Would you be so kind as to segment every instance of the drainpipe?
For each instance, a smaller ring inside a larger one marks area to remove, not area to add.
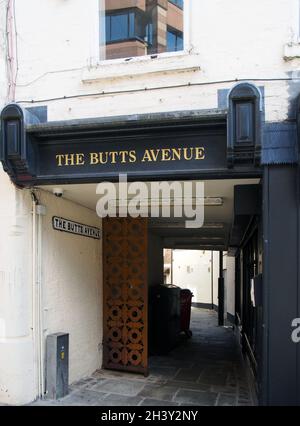
[[[32,202],[32,314],[33,322],[32,326],[33,336],[33,343],[35,359],[35,364],[34,377],[36,388],[36,394],[39,395],[40,382],[39,379],[39,370],[38,366],[39,364],[37,348],[37,340],[38,342],[37,335],[37,311],[36,282],[36,222],[36,208],[37,200],[34,192],[31,192]]]
[[[35,193],[36,192],[31,192],[32,200],[32,262],[33,308],[33,335],[35,359],[36,366],[35,379],[38,398],[43,398],[45,393],[44,355],[43,314],[42,289],[42,267],[41,269],[42,261],[42,217],[45,213],[45,209],[44,206],[40,205]]]
[[[38,301],[39,325],[39,362],[40,377],[41,381],[40,386],[40,391],[41,397],[44,397],[45,391],[45,384],[44,361],[44,336],[43,315],[43,311],[42,272],[42,213],[43,215],[42,208],[43,206],[38,205],[37,208],[38,219],[37,252],[37,286],[39,297]]]

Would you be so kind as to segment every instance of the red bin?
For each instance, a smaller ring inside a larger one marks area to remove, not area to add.
[[[191,310],[192,304],[192,299],[193,295],[191,291],[187,289],[182,289],[180,292],[180,300],[181,310],[180,314],[181,324],[181,332],[185,332],[185,333],[188,337],[192,337],[192,332],[190,329]]]

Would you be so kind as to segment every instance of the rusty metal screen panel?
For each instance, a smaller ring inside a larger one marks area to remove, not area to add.
[[[148,230],[146,218],[108,218],[103,220],[103,268],[104,278],[103,282],[104,290],[104,325],[103,348],[103,368],[117,370],[122,370],[141,373],[147,375],[148,371],[148,288],[147,256],[148,244],[147,234]]]

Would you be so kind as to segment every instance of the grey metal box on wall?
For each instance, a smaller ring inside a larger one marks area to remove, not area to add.
[[[48,335],[46,343],[46,352],[47,356],[46,363],[46,382],[47,398],[52,399],[58,399],[63,397],[68,394],[69,370],[69,334],[63,333],[55,333],[57,334]]]

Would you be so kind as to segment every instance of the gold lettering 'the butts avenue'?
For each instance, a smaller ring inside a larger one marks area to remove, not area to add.
[[[108,152],[90,153],[90,164],[92,165],[103,164],[115,164],[118,162],[122,163],[120,164],[133,163],[137,161],[136,152],[133,150],[129,151],[118,151]]]
[[[85,164],[85,157],[83,153],[75,153],[71,154],[62,154],[56,155],[57,164],[59,167],[64,166],[80,166]]]
[[[196,148],[176,148],[156,149],[152,149],[146,150],[143,157],[142,162],[155,162],[159,161],[163,162],[172,161],[179,161],[186,160],[184,161],[199,160],[205,160],[205,149],[202,147],[198,147]]]
[[[183,148],[173,148],[151,149],[146,149],[140,158],[135,150],[124,151],[98,152],[92,152],[86,155],[81,153],[60,154],[56,155],[57,167],[77,166],[83,166],[87,164],[87,160],[89,165],[98,165],[115,164],[119,163],[123,164],[140,162],[145,163],[179,161],[205,160],[205,147],[185,147]]]

